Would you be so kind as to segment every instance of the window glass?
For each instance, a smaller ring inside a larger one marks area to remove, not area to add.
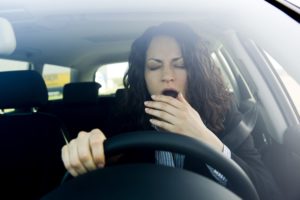
[[[228,75],[225,70],[224,68],[226,67],[224,66],[223,65],[220,61],[216,54],[217,53],[212,53],[211,55],[213,60],[216,65],[221,71],[221,73],[223,77],[225,83],[230,92],[234,92],[233,87]]]
[[[286,89],[286,90],[292,101],[298,112],[299,115],[300,113],[300,95],[299,90],[300,92],[300,86],[291,75],[289,75],[283,67],[269,54],[265,51],[265,53],[274,70],[275,70],[280,78],[282,83]]]
[[[124,88],[123,83],[123,77],[126,72],[128,68],[128,62],[123,62],[121,63],[116,63],[103,65],[99,67],[95,75],[95,81],[101,84],[101,89],[100,87],[99,94],[102,95],[107,95],[114,94],[118,88]]]
[[[48,64],[45,64],[43,68],[43,72],[42,75],[45,81],[46,85],[48,89],[49,100],[62,99],[63,95],[63,87],[66,83],[70,83],[71,81],[71,68],[60,66]]]
[[[29,64],[28,62],[13,60],[4,59],[0,59],[0,72],[3,71],[7,71],[24,70],[28,70],[29,68]]]

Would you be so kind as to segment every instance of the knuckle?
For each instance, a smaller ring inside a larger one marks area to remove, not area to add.
[[[90,159],[89,155],[86,153],[81,153],[79,156],[80,161],[84,163],[88,162]]]
[[[170,103],[174,105],[175,104],[177,100],[172,97],[168,97],[170,98],[169,101]]]
[[[62,154],[67,151],[68,146],[66,145],[65,145],[61,148],[61,152]]]
[[[188,112],[189,111],[187,107],[185,106],[181,109],[185,112]]]
[[[106,138],[103,132],[99,129],[94,129],[91,131],[91,135],[90,138],[100,138],[100,140],[102,140],[106,139]]]
[[[160,104],[162,103],[157,103],[156,107],[155,105],[156,109],[160,110],[164,107]]]
[[[168,115],[164,112],[161,112],[160,115],[161,118],[166,118],[167,116]]]
[[[152,107],[153,106],[153,102],[152,101],[148,101],[147,104],[148,107]]]
[[[70,146],[76,145],[76,139],[72,139],[69,144],[72,145]]]
[[[86,135],[86,132],[82,131],[81,130],[78,134],[78,137],[82,137]]]
[[[80,162],[77,160],[76,161],[74,160],[70,162],[70,168],[72,169],[76,169],[74,170],[78,169],[82,169],[80,168],[82,167]]]
[[[102,145],[104,140],[98,137],[94,137],[90,138],[91,140],[90,139],[90,144],[92,147]]]
[[[91,130],[90,133],[92,134],[96,134],[103,133],[99,130],[101,129],[95,128]]]

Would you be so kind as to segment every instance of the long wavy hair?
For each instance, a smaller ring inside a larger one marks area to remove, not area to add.
[[[211,58],[210,54],[203,39],[198,36],[190,27],[184,24],[176,22],[168,22],[148,28],[141,36],[134,41],[131,47],[131,51],[129,57],[129,68],[123,79],[123,83],[125,87],[125,100],[124,102],[130,113],[135,113],[137,122],[143,127],[149,127],[149,116],[146,115],[144,111],[144,101],[151,99],[147,89],[144,75],[146,54],[147,50],[152,39],[156,36],[160,36],[162,35],[171,37],[176,40],[180,47],[187,72],[187,79],[186,96],[189,103],[200,115],[203,121],[209,129],[215,133],[219,133],[225,129],[223,124],[226,114],[230,106],[230,94],[223,81],[220,71],[215,65]]]

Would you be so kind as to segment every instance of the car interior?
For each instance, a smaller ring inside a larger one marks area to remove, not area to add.
[[[259,199],[247,177],[242,179],[240,186],[232,192],[204,178],[197,179],[183,170],[174,169],[170,170],[160,167],[138,166],[100,170],[79,178],[76,183],[66,171],[61,160],[61,148],[83,130],[88,131],[99,127],[109,138],[113,136],[110,127],[117,125],[120,118],[116,117],[126,109],[118,106],[123,100],[125,93],[122,87],[107,95],[98,95],[105,85],[95,81],[96,73],[99,67],[111,63],[126,62],[132,41],[149,26],[174,18],[175,14],[161,14],[152,18],[143,16],[141,21],[135,19],[141,15],[134,12],[117,14],[110,12],[75,15],[77,7],[69,13],[45,16],[33,28],[29,26],[30,20],[10,22],[0,15],[0,59],[25,60],[29,62],[28,70],[0,71],[0,118],[1,140],[0,151],[2,155],[1,177],[5,186],[0,190],[12,199],[18,198],[31,199],[48,199],[92,199],[99,194],[98,188],[107,188],[102,193],[109,199],[118,199],[122,195],[127,195],[132,198],[139,197],[130,195],[133,191],[143,191],[140,179],[149,180],[149,184],[153,186],[155,181],[161,184],[157,186],[170,184],[176,178],[182,181],[189,180],[199,186],[195,188],[191,185],[183,189],[181,185],[175,183],[171,188],[175,193],[162,191],[160,187],[155,187],[149,194],[155,190],[163,197],[149,196],[143,199],[164,199],[168,198],[183,199],[190,195],[192,200],[200,197],[212,199]],[[237,136],[224,138],[223,142],[232,146],[239,146],[251,134],[266,166],[273,176],[285,198],[293,200],[299,199],[300,177],[299,169],[300,165],[300,134],[299,115],[286,96],[283,88],[278,81],[274,81],[274,74],[267,60],[266,51],[279,54],[271,45],[266,48],[262,48],[248,37],[252,34],[261,46],[272,42],[261,40],[243,24],[237,23],[247,34],[226,27],[235,16],[224,17],[225,24],[220,25],[211,13],[204,17],[195,12],[180,20],[191,25],[207,42],[212,59],[221,72],[230,92],[234,95],[237,106],[242,115],[241,123],[229,134]],[[231,162],[218,157],[211,159],[212,152],[204,146],[201,151],[196,149],[197,145],[185,138],[175,137],[147,138],[147,134],[140,133],[140,138],[135,135],[124,137],[120,133],[112,142],[108,141],[106,148],[108,154],[114,154],[127,148],[147,148],[139,144],[148,142],[153,149],[156,141],[161,140],[163,144],[157,144],[157,148],[164,148],[169,141],[170,148],[187,153],[201,155],[203,160],[216,165],[238,185],[237,177],[243,177],[243,172]],[[49,89],[43,73],[44,63],[71,67],[71,80],[59,88],[61,98],[52,100],[50,96],[54,87]],[[57,38],[49,37],[51,31],[57,31],[61,41],[65,41],[65,45],[55,47],[48,45]],[[90,192],[90,196],[82,196],[81,187]],[[95,24],[102,27],[89,34]],[[116,193],[112,188],[125,188]],[[296,61],[297,53],[293,52],[291,56]],[[150,173],[146,176],[141,173],[142,169]],[[219,16],[223,16],[227,13],[220,10]],[[102,178],[113,181],[98,182]],[[48,33],[44,39],[39,33]],[[70,34],[79,30],[78,36]],[[23,24],[25,32],[17,24]],[[90,188],[86,187],[86,182],[90,181]],[[133,171],[137,177],[129,176]],[[297,42],[293,47],[300,49]],[[152,173],[159,173],[159,179]],[[283,60],[286,64],[293,61]],[[41,12],[35,16],[44,16]],[[46,50],[43,45],[51,47]],[[281,45],[286,47],[291,43]],[[291,33],[296,35],[300,31]],[[66,175],[70,180],[66,182]],[[47,42],[47,37],[52,38]],[[5,112],[8,108],[12,111]]]

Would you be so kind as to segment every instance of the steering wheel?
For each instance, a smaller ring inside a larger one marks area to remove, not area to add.
[[[199,174],[181,169],[152,164],[130,164],[107,167],[90,172],[68,181],[46,195],[42,199],[44,200],[69,198],[74,199],[141,199],[147,200],[154,199],[170,199],[174,200],[191,199],[229,199],[233,200],[241,198],[247,200],[259,200],[258,195],[251,181],[244,171],[233,161],[227,158],[204,143],[186,136],[154,131],[137,131],[122,134],[109,138],[104,143],[104,148],[106,157],[116,155],[129,150],[160,150],[176,152],[190,156],[215,168],[223,174],[230,182],[233,188],[233,192],[213,181]]]

